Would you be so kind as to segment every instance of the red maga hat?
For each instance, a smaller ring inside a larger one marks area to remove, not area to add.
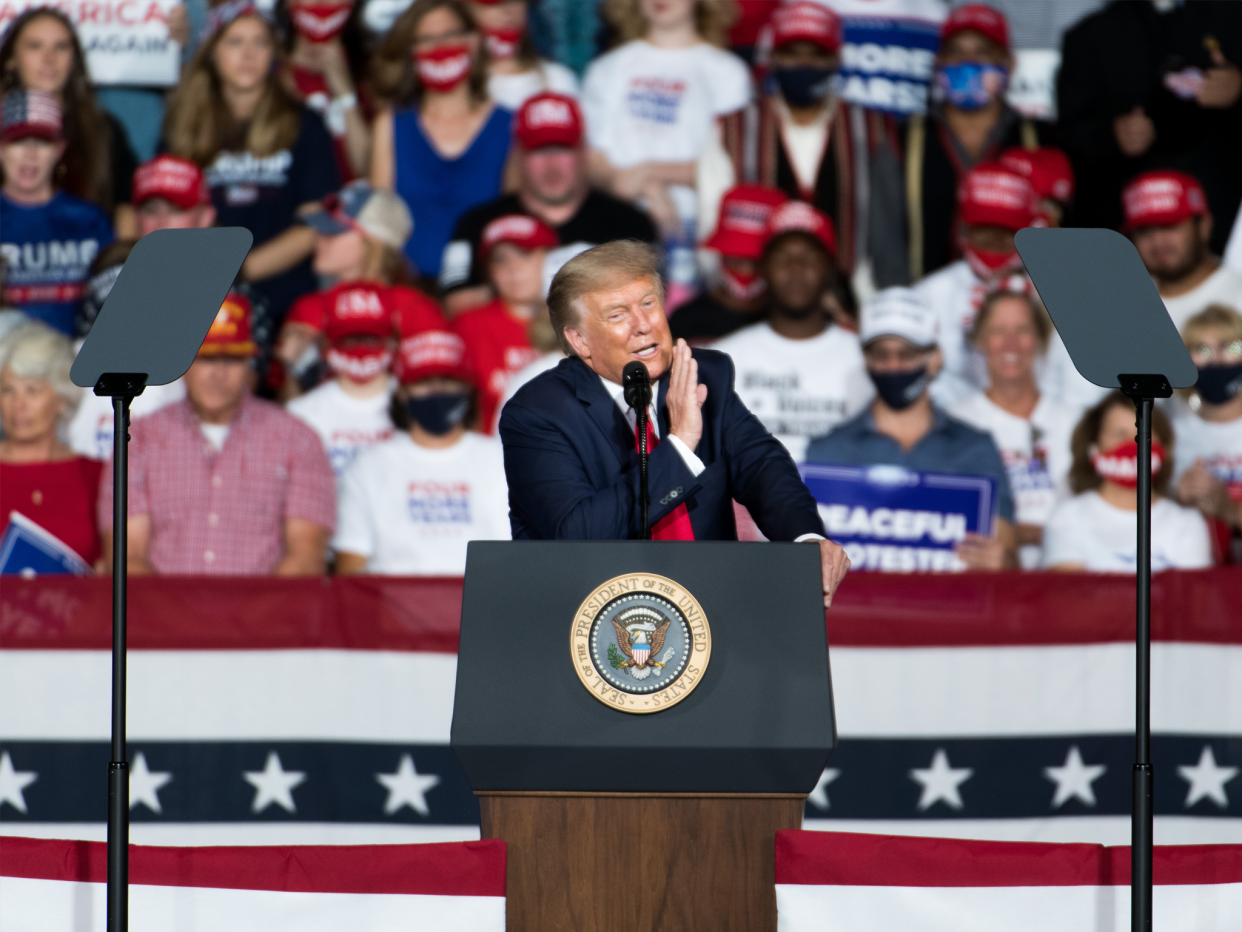
[[[252,335],[252,306],[250,300],[243,295],[230,291],[212,323],[198,354],[200,356],[249,358],[255,356],[258,350]]]
[[[774,209],[787,202],[787,196],[779,190],[759,185],[739,185],[726,192],[721,202],[715,232],[703,243],[704,247],[715,250],[724,256],[754,260],[762,256],[767,222]]]
[[[1015,231],[1034,225],[1039,217],[1037,198],[1033,186],[1025,177],[997,163],[986,163],[972,169],[958,187],[958,205],[961,218],[966,224],[998,226]]]
[[[158,155],[140,165],[134,174],[132,188],[133,204],[138,205],[151,198],[160,198],[168,201],[180,210],[188,210],[211,202],[210,192],[201,168],[192,161],[172,155]]]
[[[360,283],[337,291],[326,305],[323,332],[329,343],[335,343],[349,337],[368,336],[387,338],[394,336],[397,318],[388,296],[390,289],[377,285]]]
[[[842,23],[836,13],[824,5],[806,0],[797,0],[777,8],[771,18],[773,47],[777,48],[787,43],[800,40],[812,42],[830,52],[837,52],[842,44]]]
[[[523,214],[509,214],[494,219],[484,228],[480,243],[480,255],[485,262],[495,247],[502,243],[510,243],[524,250],[531,250],[539,248],[553,248],[561,244],[555,231],[545,223],[537,218]]]
[[[1000,159],[1001,165],[1029,179],[1038,199],[1050,198],[1065,204],[1072,201],[1075,189],[1075,177],[1069,159],[1060,149],[1045,147],[1032,150],[1013,148],[1003,153]]]
[[[410,384],[434,377],[446,377],[473,384],[473,376],[465,357],[465,344],[461,337],[449,331],[436,329],[424,331],[402,340],[394,363],[394,374],[402,384]]]
[[[518,110],[514,123],[514,136],[523,149],[530,150],[551,146],[575,148],[582,143],[584,122],[580,108],[575,99],[566,95],[552,92],[544,92],[528,99]]]
[[[1205,193],[1199,181],[1190,175],[1179,171],[1165,170],[1147,172],[1137,177],[1126,186],[1122,195],[1125,217],[1124,228],[1127,232],[1140,227],[1159,225],[1174,225],[1192,217],[1206,215],[1208,211]]]
[[[802,201],[788,201],[771,212],[765,228],[765,248],[778,236],[788,233],[801,233],[814,237],[823,245],[830,257],[835,260],[837,253],[837,242],[834,226],[831,219],[821,211]]]
[[[969,4],[952,9],[942,25],[940,40],[942,45],[952,36],[963,31],[976,31],[1003,48],[1006,52],[1010,51],[1010,42],[1009,29],[1006,17],[1000,12],[984,4]]]

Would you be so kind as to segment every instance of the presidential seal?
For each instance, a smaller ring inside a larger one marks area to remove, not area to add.
[[[663,576],[640,573],[615,577],[597,587],[578,608],[571,629],[571,655],[579,680],[600,701],[623,712],[641,714],[662,711],[681,701],[697,687],[710,661],[712,633],[698,601],[679,584]]]

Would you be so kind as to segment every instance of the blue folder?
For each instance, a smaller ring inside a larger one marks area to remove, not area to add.
[[[9,514],[9,523],[0,541],[0,575],[19,575],[27,578],[42,575],[90,575],[93,569],[68,545],[33,521],[18,512],[14,511]]]

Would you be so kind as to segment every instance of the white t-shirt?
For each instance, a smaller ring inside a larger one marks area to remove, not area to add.
[[[1064,501],[1054,510],[1044,529],[1043,565],[1078,564],[1090,571],[1135,573],[1136,569],[1136,512],[1119,509],[1109,504],[1094,490]],[[1183,507],[1165,497],[1153,502],[1151,515],[1152,539],[1151,567],[1153,571],[1176,568],[1194,569],[1212,566],[1212,549],[1206,521],[1197,510]]]
[[[527,71],[514,74],[494,74],[488,80],[488,94],[498,106],[515,112],[532,96],[547,91],[578,97],[579,91],[578,78],[572,70],[558,63],[541,59],[535,67]]]
[[[334,379],[287,403],[288,412],[301,420],[313,429],[320,438],[339,482],[346,469],[361,450],[391,437],[394,429],[388,413],[392,392],[392,386],[378,395],[368,398],[356,398],[347,394],[340,385],[338,380]]]
[[[88,389],[82,393],[80,404],[68,425],[66,442],[79,455],[102,460],[110,459],[113,451],[113,415],[112,398],[97,396]],[[185,396],[185,386],[182,378],[166,385],[148,386],[141,395],[134,398],[130,406],[131,421],[154,412],[167,405],[182,400]]]
[[[453,447],[433,450],[416,444],[404,432],[361,452],[342,477],[339,488],[337,530],[332,544],[333,550],[367,557],[369,574],[463,576],[469,540],[506,540],[511,537],[507,490],[500,442],[469,431]]]
[[[1242,500],[1242,418],[1222,423],[1208,422],[1192,413],[1174,420],[1174,430],[1176,439],[1175,456],[1175,482],[1199,459],[1207,471],[1230,487],[1231,494],[1235,500]]]
[[[497,433],[501,414],[505,405],[516,393],[521,387],[542,373],[556,367],[565,356],[561,351],[557,350],[543,355],[509,376],[500,403],[497,407],[492,432],[493,436]]]
[[[950,414],[991,434],[1005,464],[1015,503],[1016,522],[1041,526],[1045,524],[1057,502],[1068,496],[1068,474],[1072,461],[1070,438],[1080,415],[1079,411],[1042,396],[1028,420],[1009,413],[992,402],[982,391],[949,409]],[[1028,569],[1039,566],[1040,547],[1028,544],[1020,549],[1021,564]]]
[[[732,53],[705,43],[678,49],[661,49],[643,40],[634,40],[594,60],[584,76],[582,101],[590,146],[606,154],[612,166],[623,170],[645,162],[696,162],[710,139],[717,117],[739,110],[750,101],[752,93],[750,73],[743,61]],[[669,189],[683,222],[693,224],[696,214],[696,200],[693,188],[675,185]]]
[[[833,325],[818,336],[804,340],[791,340],[777,334],[766,321],[742,329],[718,341],[711,347],[731,355],[736,369],[735,390],[748,408],[786,447],[796,461],[802,461],[808,440],[824,434],[863,409],[874,397],[874,388],[866,372],[858,336]]]
[[[1164,303],[1175,324],[1180,332],[1187,319],[1212,304],[1222,304],[1242,312],[1242,275],[1224,263],[1197,287],[1190,292],[1171,298],[1163,298]]]

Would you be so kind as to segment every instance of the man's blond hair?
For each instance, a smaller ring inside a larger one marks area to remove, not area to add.
[[[639,278],[649,278],[653,283],[662,305],[664,298],[664,285],[659,271],[660,257],[653,247],[637,240],[628,239],[610,242],[583,252],[567,262],[554,276],[547,297],[550,319],[562,349],[569,356],[576,355],[564,332],[567,327],[573,328],[580,322],[582,312],[581,298],[593,292],[620,288]]]

